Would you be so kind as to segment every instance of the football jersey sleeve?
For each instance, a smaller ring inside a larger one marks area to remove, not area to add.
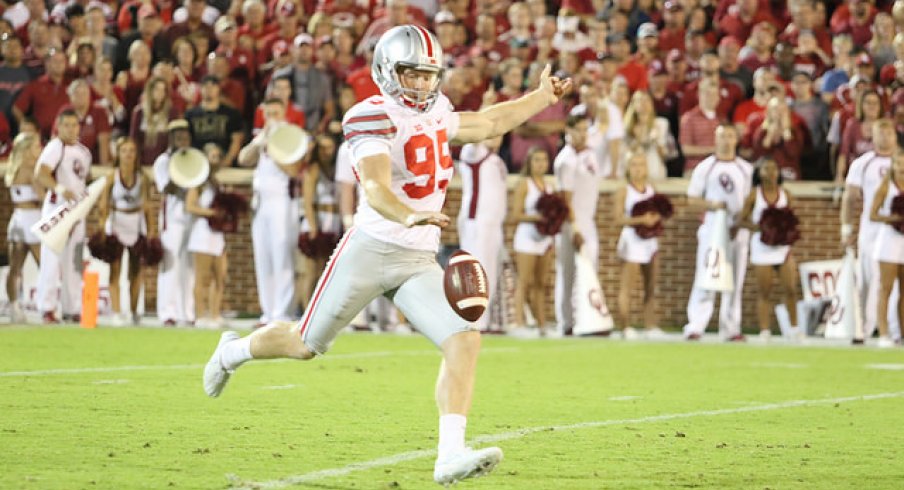
[[[61,162],[63,157],[63,145],[60,139],[54,138],[48,143],[42,151],[38,159],[38,165],[42,165],[50,168],[50,169],[55,171],[57,167]]]
[[[390,154],[393,141],[398,132],[396,126],[378,98],[370,98],[354,106],[346,113],[342,123],[344,138],[348,144],[355,163],[366,157],[381,154]]]
[[[352,167],[352,156],[347,142],[343,142],[339,147],[336,154],[336,161],[335,180],[339,183],[346,183],[355,184],[357,180]]]
[[[871,154],[869,153],[854,160],[848,170],[848,173],[845,180],[845,184],[862,188],[863,186],[862,176],[863,172],[863,166],[866,155]]]
[[[706,178],[713,161],[709,157],[695,167],[691,175],[687,190],[687,195],[690,197],[696,197],[700,198],[704,197],[706,184]]]

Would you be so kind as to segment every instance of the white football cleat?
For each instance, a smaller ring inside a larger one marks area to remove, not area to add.
[[[436,483],[447,486],[468,478],[476,478],[487,474],[493,470],[503,458],[503,451],[497,447],[490,447],[477,450],[468,448],[452,454],[441,460],[437,459],[434,471],[434,479]]]
[[[218,397],[224,388],[230,377],[233,371],[227,369],[222,365],[221,354],[221,350],[224,345],[229,342],[241,338],[237,332],[227,331],[222,334],[217,346],[210,359],[204,368],[203,381],[204,389],[207,395],[211,397]]]

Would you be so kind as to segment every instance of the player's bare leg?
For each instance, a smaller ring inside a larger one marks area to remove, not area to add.
[[[466,418],[471,406],[477,360],[480,347],[480,333],[476,331],[456,333],[444,341],[441,347],[443,356],[435,392],[437,404],[440,414],[440,424],[438,454],[434,472],[434,480],[438,483],[447,485],[463,479],[480,476],[492,470],[502,460],[502,452],[499,448],[493,447],[476,450],[471,450],[465,447]]]

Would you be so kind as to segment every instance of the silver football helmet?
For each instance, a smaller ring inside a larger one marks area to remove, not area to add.
[[[426,112],[432,107],[439,95],[443,69],[443,51],[436,37],[424,27],[413,25],[405,25],[392,28],[382,35],[375,47],[372,65],[372,78],[383,94],[404,106],[420,112]],[[428,89],[407,88],[401,83],[401,73],[405,68],[434,74],[427,83]]]

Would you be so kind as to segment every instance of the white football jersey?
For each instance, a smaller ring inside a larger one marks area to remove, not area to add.
[[[507,171],[504,161],[496,154],[481,144],[467,144],[462,148],[459,167],[462,185],[462,195],[459,216],[483,223],[501,226],[505,219],[507,198]]]
[[[875,151],[868,151],[853,161],[846,177],[846,185],[859,187],[862,192],[863,205],[860,219],[859,234],[862,239],[871,239],[881,228],[881,224],[871,221],[870,215],[875,194],[881,183],[891,166],[891,157],[877,155]]]
[[[431,109],[425,113],[416,112],[382,96],[373,96],[353,106],[343,118],[343,131],[353,156],[356,172],[361,159],[374,155],[385,154],[390,156],[392,168],[391,190],[401,202],[418,212],[441,212],[445,199],[447,186],[455,172],[448,142],[458,133],[459,117],[453,110],[451,103],[444,95],[440,95]],[[360,200],[355,219],[356,226],[372,238],[417,250],[438,251],[440,229],[434,225],[406,227],[402,224],[386,219],[369,205],[366,200]]]
[[[83,145],[77,142],[70,145],[65,144],[58,138],[53,138],[46,146],[41,153],[37,164],[49,167],[52,171],[57,183],[61,184],[71,191],[78,193],[85,191],[92,160],[90,151]],[[47,195],[48,200],[55,192],[49,188]]]
[[[695,167],[691,176],[687,191],[688,196],[701,198],[711,201],[718,201],[726,203],[729,225],[733,225],[742,209],[751,188],[753,168],[751,164],[738,156],[732,161],[721,161],[712,155],[702,161]],[[703,222],[707,222],[713,218],[713,212],[707,212]]]
[[[603,176],[602,169],[596,154],[589,146],[578,153],[573,146],[569,144],[564,146],[554,160],[554,171],[558,188],[562,191],[572,192],[571,206],[574,212],[576,222],[589,224],[594,222],[599,194],[600,180]]]

